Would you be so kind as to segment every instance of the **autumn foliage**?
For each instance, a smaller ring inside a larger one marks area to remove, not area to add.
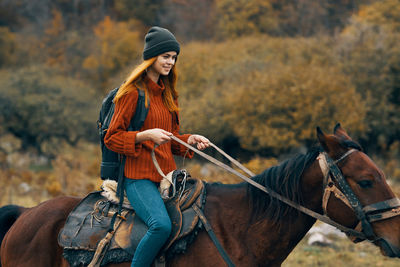
[[[144,35],[151,25],[165,26],[175,33],[181,44],[181,53],[177,62],[179,77],[178,86],[182,132],[202,133],[229,153],[245,162],[258,172],[295,152],[302,152],[316,142],[315,127],[319,126],[328,131],[339,121],[394,180],[400,180],[400,46],[400,0],[331,1],[295,0],[203,0],[72,1],[50,0],[35,6],[28,0],[0,1],[0,145],[1,183],[19,193],[26,191],[24,183],[30,186],[29,192],[41,199],[63,194],[82,194],[97,187],[99,156],[96,122],[102,99],[109,90],[120,85],[135,65],[140,62]],[[207,171],[197,162],[191,164],[194,174],[209,179],[222,176],[216,170]],[[3,192],[2,204],[8,201],[11,192]],[[225,182],[233,182],[228,178],[220,178]]]

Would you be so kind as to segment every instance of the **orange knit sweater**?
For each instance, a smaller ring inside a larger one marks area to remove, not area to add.
[[[160,182],[162,178],[154,166],[151,156],[151,152],[154,145],[154,141],[146,141],[135,144],[136,135],[139,131],[127,131],[127,129],[136,109],[138,94],[137,90],[135,89],[120,98],[115,107],[115,111],[108,130],[104,139],[106,146],[113,151],[127,156],[124,172],[125,177],[133,179],[149,179],[155,182]],[[160,79],[161,85],[156,84],[145,75],[144,81],[149,91],[150,100],[149,111],[145,121],[140,131],[156,128],[160,128],[172,133],[180,139],[186,142],[190,135],[189,134],[179,135],[179,125],[176,117],[167,109],[162,101],[162,93],[165,88]],[[183,156],[187,150],[187,148],[174,141],[162,144],[155,149],[155,153],[158,163],[165,174],[177,168],[172,154]],[[187,154],[188,158],[193,158],[193,151]]]

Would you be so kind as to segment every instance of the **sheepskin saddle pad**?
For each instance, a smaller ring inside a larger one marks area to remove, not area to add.
[[[113,215],[118,211],[118,205],[104,196],[100,190],[89,194],[77,205],[69,215],[67,219],[64,227],[59,234],[58,239],[59,245],[64,248],[64,256],[72,267],[77,266],[85,266],[90,263],[99,244],[108,233]],[[167,259],[177,254],[185,252],[189,244],[193,242],[198,233],[202,228],[202,224],[197,214],[192,207],[196,204],[199,208],[203,209],[205,201],[205,188],[204,184],[201,180],[188,177],[184,186],[180,186],[174,197],[164,200],[166,207],[171,219],[172,225],[172,229],[171,234],[161,251],[166,255]],[[119,263],[131,260],[138,244],[147,231],[147,227],[139,217],[135,215],[134,210],[124,205],[121,219],[107,246],[106,252],[102,259],[100,267],[112,263]]]

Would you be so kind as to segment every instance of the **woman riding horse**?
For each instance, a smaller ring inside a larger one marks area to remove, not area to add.
[[[326,135],[321,130],[317,131],[320,148],[312,149],[306,154],[294,157],[252,178],[256,182],[273,190],[288,199],[302,206],[322,214],[324,207],[328,216],[343,227],[354,228],[363,220],[360,230],[367,239],[380,247],[383,255],[400,258],[400,221],[398,200],[386,182],[385,175],[347,134],[342,127],[336,126],[332,135]],[[245,183],[232,185],[206,184],[207,195],[204,213],[222,246],[236,266],[280,266],[294,248],[306,234],[316,220],[312,217],[273,199],[259,189]],[[1,263],[3,267],[26,266],[46,267],[51,266],[69,266],[62,256],[62,249],[57,243],[57,236],[69,213],[80,200],[79,198],[62,197],[50,200],[23,212],[8,231],[1,245]],[[204,229],[198,235],[185,254],[175,256],[167,262],[167,266],[227,266]],[[324,155],[329,165],[336,166],[353,194],[344,192],[350,196],[349,205],[335,194],[324,194],[324,188],[336,187],[340,189],[342,181],[335,179],[334,175],[327,175],[333,180],[324,187],[325,173],[319,159]],[[129,262],[107,266],[130,266]],[[359,207],[363,211],[365,216],[359,216]],[[377,219],[380,215],[384,219]]]

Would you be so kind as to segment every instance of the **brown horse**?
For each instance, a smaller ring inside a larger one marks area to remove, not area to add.
[[[207,184],[207,195],[204,213],[210,222],[216,235],[236,266],[280,266],[294,248],[305,235],[316,220],[272,198],[260,190],[245,183],[231,185]],[[294,157],[254,177],[253,180],[270,188],[289,199],[319,213],[323,212],[322,206],[323,192],[323,176],[317,157],[323,149],[333,160],[340,159],[337,163],[351,190],[364,207],[374,208],[392,200],[398,201],[387,184],[383,173],[374,163],[347,134],[338,124],[332,135],[325,135],[318,128],[317,135],[321,147],[311,149],[307,154]],[[57,266],[69,266],[62,256],[62,248],[57,245],[57,236],[69,213],[81,199],[70,197],[60,197],[40,204],[23,212],[8,231],[1,245],[1,263],[3,267],[30,266],[40,267]],[[176,256],[167,262],[167,266],[225,266],[224,261],[211,241],[206,231],[202,230],[184,255]],[[370,224],[373,233],[366,234],[380,247],[385,256],[400,257],[400,216],[394,216],[382,220],[374,221]],[[331,194],[326,205],[327,216],[344,226],[354,229],[359,221],[356,208],[351,208],[333,194]],[[398,214],[399,209],[383,205],[380,210],[392,210]],[[129,262],[120,264],[112,264],[108,266],[130,266]],[[349,150],[356,148],[354,153],[346,154]],[[369,226],[364,222],[363,227]]]

